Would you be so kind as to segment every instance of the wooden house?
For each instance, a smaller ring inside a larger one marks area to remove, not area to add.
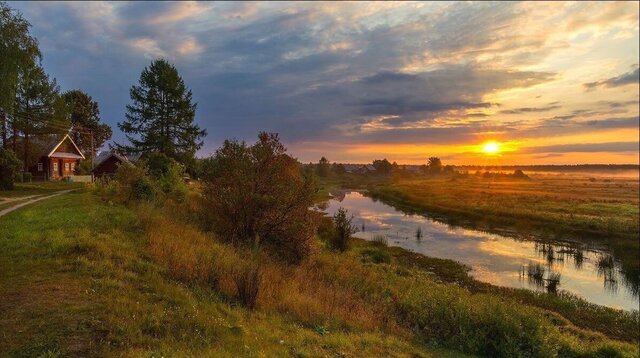
[[[128,156],[112,151],[101,152],[96,159],[95,165],[92,172],[95,177],[99,177],[110,176],[114,174],[119,166],[123,163],[131,163],[139,159],[140,155],[130,155]]]
[[[55,141],[48,147],[35,164],[29,167],[29,172],[31,172],[34,178],[49,180],[58,180],[75,175],[76,169],[81,161],[85,159],[83,154],[68,134],[60,139]]]

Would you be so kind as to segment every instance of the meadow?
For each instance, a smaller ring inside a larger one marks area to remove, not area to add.
[[[628,327],[637,327],[638,316],[559,297],[519,290],[499,290],[472,280],[464,267],[452,261],[433,259],[376,243],[352,240],[351,248],[342,254],[331,250],[318,238],[312,255],[298,265],[288,265],[265,254],[257,259],[199,229],[190,214],[198,203],[198,193],[191,191],[184,200],[122,205],[106,190],[86,190],[42,201],[0,218],[0,237],[0,266],[6,269],[0,279],[0,356],[75,356],[98,355],[139,356],[181,355],[192,356],[395,356],[399,357],[502,356],[637,357],[637,338]],[[254,309],[245,306],[239,282],[243,272],[257,262],[261,266],[260,289]]]
[[[482,228],[502,227],[520,232],[530,231],[538,235],[563,237],[612,238],[623,238],[629,249],[634,248],[632,239],[638,237],[639,191],[638,178],[600,178],[580,176],[543,175],[533,176],[529,179],[491,178],[471,175],[463,177],[442,177],[402,178],[368,186],[371,196],[396,201],[405,208],[425,211],[446,216],[449,221],[469,222]]]

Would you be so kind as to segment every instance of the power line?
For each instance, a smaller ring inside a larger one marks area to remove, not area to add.
[[[10,116],[14,118],[7,121],[13,125],[18,124],[23,124],[21,123],[16,123],[16,119],[19,119],[23,121],[30,122],[36,122],[55,129],[59,129],[68,131],[72,131],[87,134],[92,134],[92,130],[74,126],[72,123],[66,123],[56,120],[51,120],[51,121],[43,119],[35,118],[30,118],[19,116]]]
[[[0,109],[10,117],[14,118],[7,121],[13,125],[14,125],[17,119],[24,121],[38,122],[57,129],[65,129],[63,130],[78,132],[86,134],[92,134],[94,131],[80,127],[75,127],[72,123],[64,122],[60,120],[48,120],[40,118],[28,117],[22,114],[8,114],[1,106]]]

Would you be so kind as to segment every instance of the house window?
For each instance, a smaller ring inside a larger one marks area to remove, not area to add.
[[[57,172],[58,168],[58,164],[59,163],[55,162],[53,164],[53,171],[56,172]]]
[[[38,172],[42,172],[43,170],[43,164],[44,163],[41,162],[37,163],[37,170]]]
[[[69,170],[69,163],[64,163],[64,169],[67,173]]]
[[[75,162],[72,162],[70,165],[71,171],[74,172],[75,170]]]

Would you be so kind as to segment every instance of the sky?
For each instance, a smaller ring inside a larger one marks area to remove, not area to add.
[[[90,94],[100,105],[102,120],[112,126],[116,143],[125,140],[115,124],[123,119],[131,85],[137,84],[142,69],[159,57],[174,63],[197,101],[196,122],[209,133],[198,156],[209,156],[229,137],[254,142],[259,131],[278,132],[291,154],[304,162],[317,161],[322,155],[335,162],[364,163],[383,158],[403,164],[423,164],[429,156],[439,156],[445,164],[503,165],[524,164],[639,163],[639,2],[532,3],[356,2],[219,2],[11,2],[32,23],[31,33],[38,38],[45,68],[64,90],[80,88]],[[497,153],[482,151],[491,142]]]

